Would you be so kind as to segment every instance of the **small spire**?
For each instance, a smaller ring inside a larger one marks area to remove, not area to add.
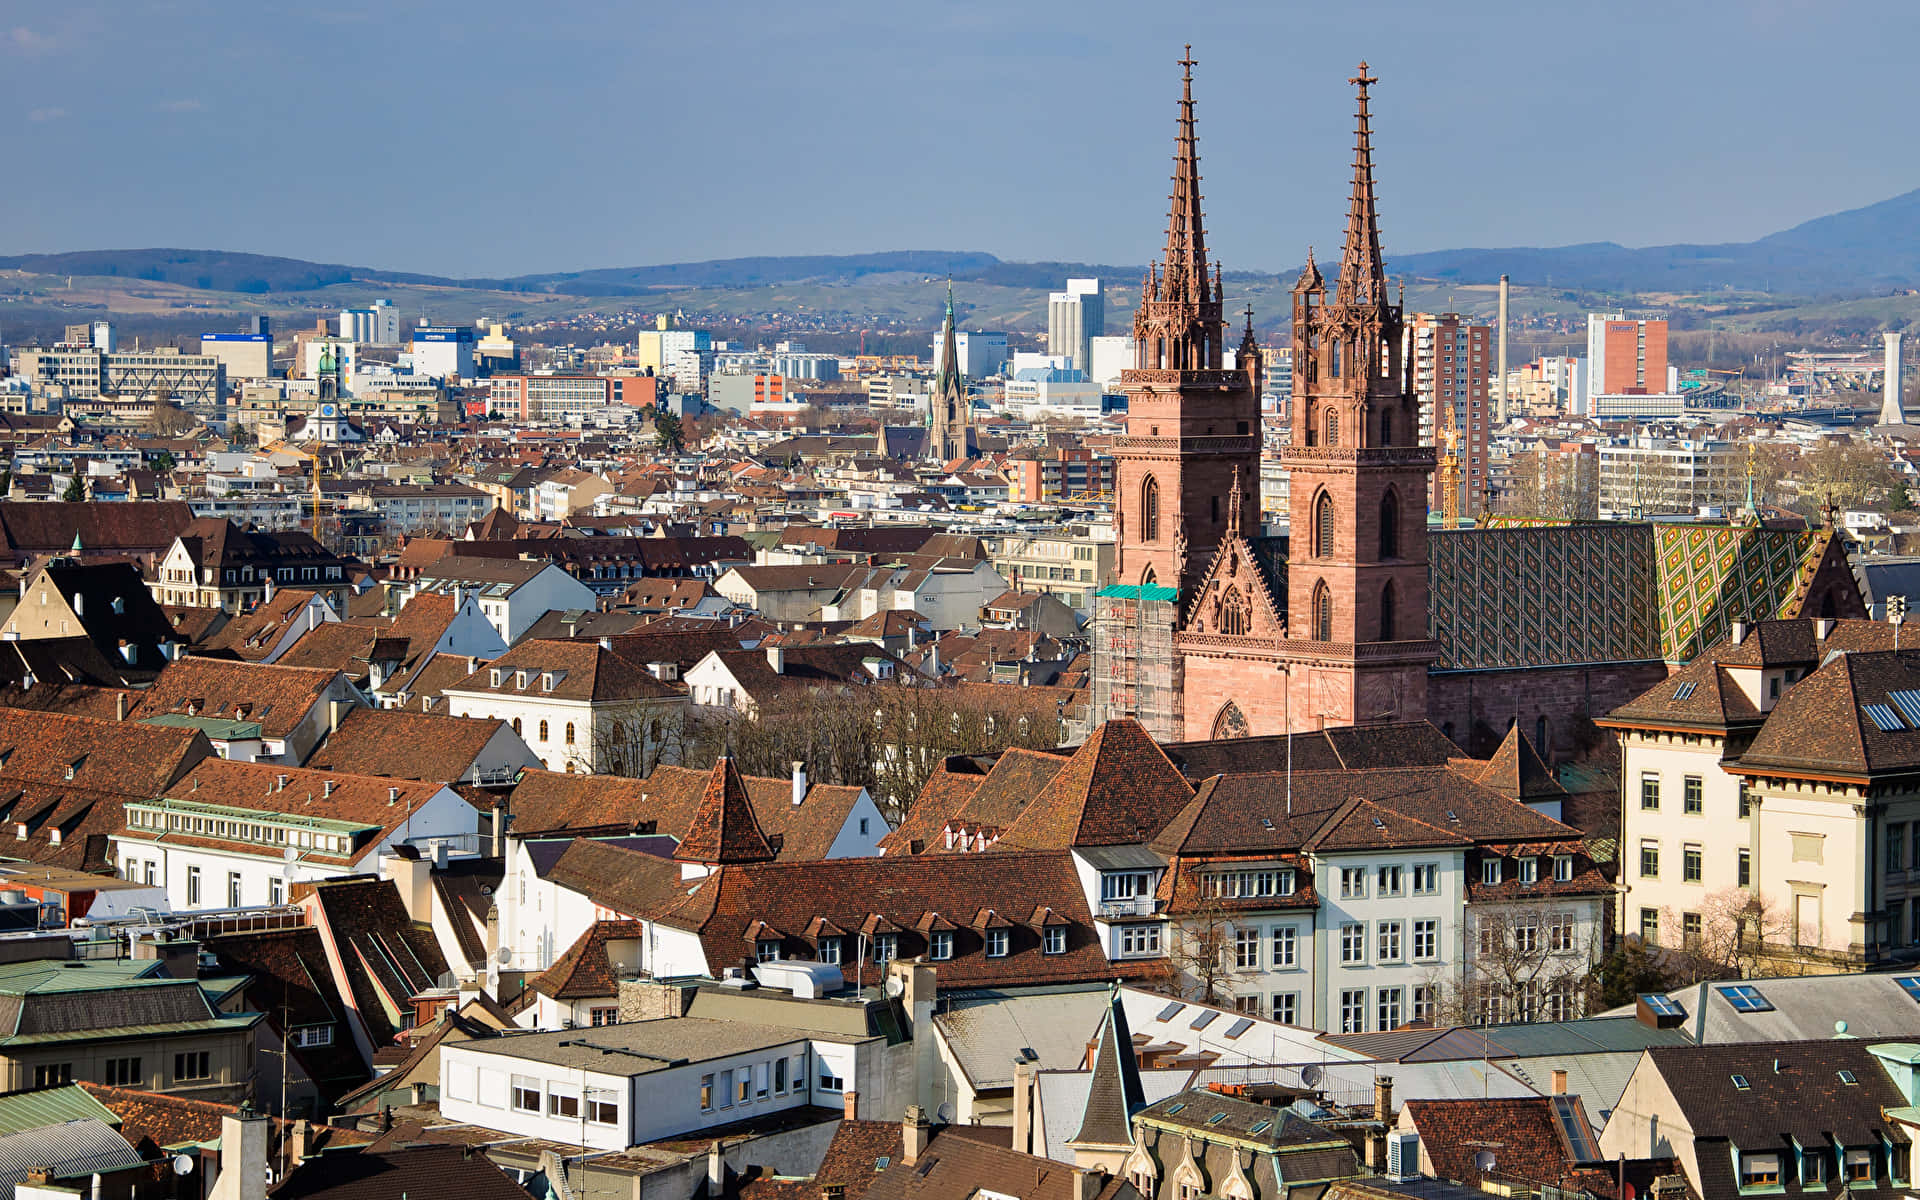
[[[1229,495],[1229,518],[1227,535],[1231,540],[1241,537],[1241,512],[1243,500],[1240,467],[1236,464],[1233,470],[1233,477]]]

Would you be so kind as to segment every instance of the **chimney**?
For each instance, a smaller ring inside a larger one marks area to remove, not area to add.
[[[222,1116],[218,1174],[208,1195],[208,1200],[264,1200],[268,1167],[268,1139],[269,1123],[266,1117],[244,1104],[235,1115]]]
[[[508,819],[506,802],[497,800],[492,808],[490,857],[504,858],[506,830]]]
[[[776,674],[784,674],[784,648],[779,646],[767,646],[766,651],[767,661],[772,671]]]
[[[311,1141],[311,1125],[307,1119],[303,1118],[296,1121],[292,1127],[289,1158],[292,1163],[297,1164],[308,1158]]]
[[[1743,643],[1748,630],[1747,623],[1743,620],[1735,620],[1731,626],[1730,640],[1733,645],[1739,645]]]
[[[919,1157],[925,1150],[930,1139],[929,1123],[924,1110],[918,1104],[907,1106],[902,1129],[902,1161],[909,1166],[917,1163]]]
[[[121,722],[126,721],[128,701],[126,692],[122,691],[116,693],[114,702],[115,720]]]
[[[792,765],[791,802],[793,806],[799,806],[803,804],[808,785],[803,762],[793,760]]]
[[[1830,637],[1836,625],[1836,621],[1831,618],[1821,618],[1814,621],[1814,633],[1817,641],[1823,642]]]
[[[1012,1149],[1020,1153],[1031,1153],[1033,1099],[1036,1065],[1023,1059],[1015,1062],[1014,1069],[1013,1120]]]
[[[1075,1166],[1074,1171],[1074,1185],[1073,1200],[1094,1200],[1105,1186],[1107,1177],[1105,1172],[1097,1167]]]
[[[858,1119],[858,1092],[850,1089],[844,1092],[843,1099],[843,1117],[847,1120],[853,1120]]]
[[[717,1198],[724,1193],[726,1166],[720,1142],[716,1140],[710,1143],[707,1160],[708,1196]]]
[[[1551,1095],[1565,1095],[1567,1091],[1568,1073],[1565,1069],[1552,1069],[1551,1074]]]
[[[1391,1075],[1377,1075],[1375,1083],[1374,1119],[1383,1123],[1392,1121],[1394,1112],[1392,1101],[1393,1095],[1393,1081]]]

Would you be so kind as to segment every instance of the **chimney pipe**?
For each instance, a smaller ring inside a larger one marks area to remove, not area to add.
[[[807,791],[808,783],[803,762],[797,760],[792,762],[791,802],[793,806],[802,806]]]
[[[1565,1095],[1567,1091],[1568,1073],[1566,1069],[1553,1069],[1551,1073],[1551,1094],[1556,1095]]]
[[[720,1143],[716,1140],[710,1143],[707,1159],[708,1193],[709,1197],[720,1197],[724,1190],[726,1166]]]
[[[1731,625],[1730,641],[1734,645],[1739,645],[1743,643],[1748,630],[1747,623],[1743,620],[1735,620]]]
[[[767,661],[772,671],[776,674],[784,674],[784,648],[779,646],[767,646],[766,651]]]
[[[1502,425],[1509,419],[1509,405],[1507,377],[1508,369],[1509,281],[1509,276],[1503,274],[1499,281],[1497,345],[1498,373],[1496,387],[1496,419]]]
[[[903,1122],[902,1139],[902,1162],[908,1165],[914,1165],[925,1150],[930,1139],[929,1123],[924,1110],[918,1104],[907,1107]]]
[[[125,721],[127,714],[127,694],[123,691],[116,693],[114,702],[115,720],[121,722]]]

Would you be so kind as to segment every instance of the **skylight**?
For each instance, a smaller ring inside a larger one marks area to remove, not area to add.
[[[1917,1001],[1920,1001],[1920,976],[1902,976],[1896,978],[1896,982],[1906,991],[1908,995]]]
[[[1260,1134],[1271,1128],[1272,1121],[1264,1120],[1253,1126],[1249,1133]]]
[[[1892,708],[1885,704],[1864,704],[1859,707],[1881,731],[1892,732],[1905,730],[1906,726]]]
[[[1174,1002],[1169,1004],[1160,1011],[1155,1019],[1162,1022],[1169,1020],[1180,1012],[1186,1006],[1180,1002]]]
[[[1843,1084],[1850,1085],[1857,1085],[1858,1081],[1857,1077],[1854,1072],[1850,1070],[1843,1069],[1838,1071],[1838,1077]]]
[[[1207,1119],[1206,1124],[1210,1126],[1218,1124],[1224,1121],[1227,1115],[1225,1112],[1219,1112],[1212,1115]]]
[[[1684,1007],[1669,997],[1658,993],[1650,993],[1639,996],[1640,1002],[1644,1003],[1649,1011],[1659,1016],[1684,1018],[1686,1015]]]
[[[1205,1010],[1191,1022],[1190,1028],[1196,1030],[1204,1029],[1221,1015],[1215,1010]]]
[[[1775,1008],[1756,988],[1749,985],[1731,985],[1718,987],[1718,991],[1737,1012],[1748,1013],[1771,1011]]]
[[[1688,680],[1679,684],[1673,695],[1673,700],[1685,700],[1691,697],[1697,687],[1697,681]]]
[[[1167,1110],[1168,1115],[1176,1114],[1184,1109],[1186,1106],[1185,1102],[1177,1102],[1169,1106]]]
[[[1920,727],[1920,690],[1907,689],[1889,693],[1889,700],[1906,719],[1908,724],[1915,727]]]
[[[1738,1074],[1734,1074],[1730,1076],[1733,1084],[1737,1090],[1749,1090],[1750,1084],[1748,1080],[1744,1075]]]
[[[1235,1021],[1225,1034],[1225,1038],[1232,1039],[1237,1038],[1247,1031],[1252,1026],[1253,1022],[1250,1018],[1242,1017]]]

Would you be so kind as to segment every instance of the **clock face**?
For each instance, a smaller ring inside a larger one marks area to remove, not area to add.
[[[327,418],[331,418],[336,416],[336,406],[332,404],[322,404],[319,408],[319,416]]]

